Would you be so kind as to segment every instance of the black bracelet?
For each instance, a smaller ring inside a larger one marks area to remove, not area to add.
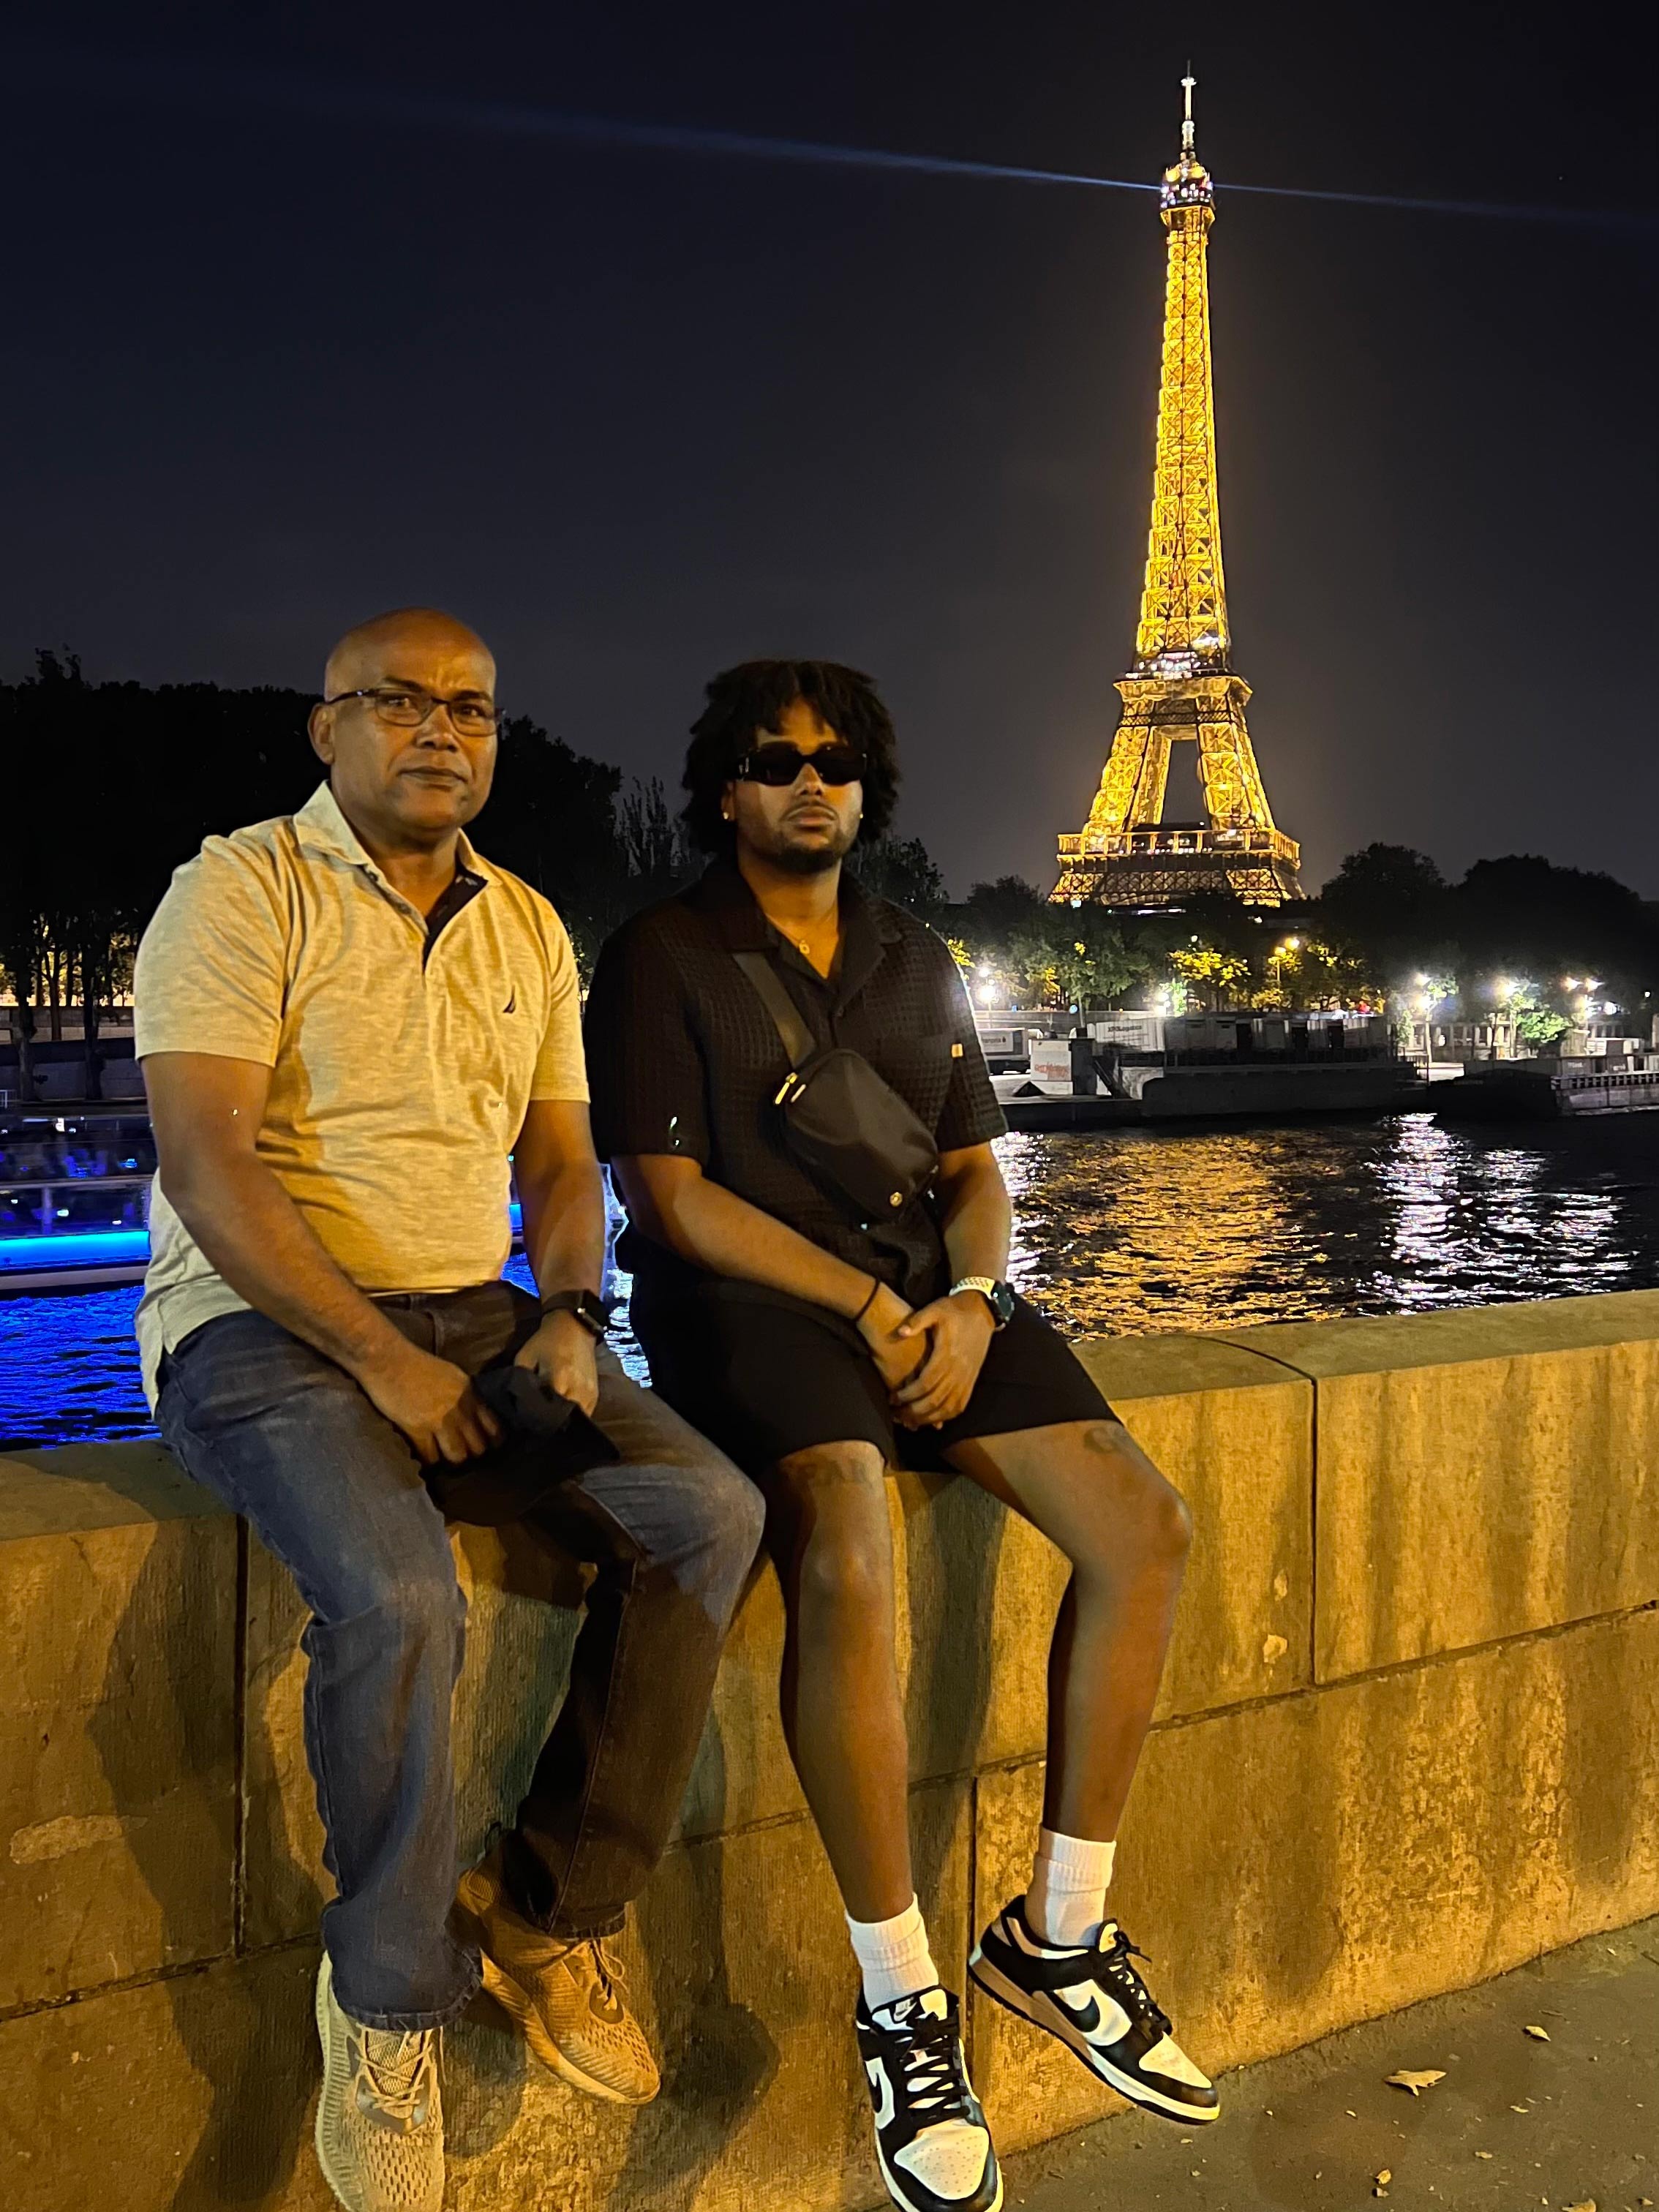
[[[854,1327],[860,1326],[884,1285],[880,1279],[876,1279],[872,1283],[870,1291],[854,1320]]]

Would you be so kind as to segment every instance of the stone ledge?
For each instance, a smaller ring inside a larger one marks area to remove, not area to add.
[[[1237,1333],[1227,1340],[1307,1376],[1316,1389],[1316,1540],[1314,1674],[1327,1682],[1408,1658],[1484,1644],[1526,1630],[1610,1613],[1659,1595],[1659,1291],[1630,1293],[1425,1315],[1281,1326]]]
[[[1659,1613],[1181,1722],[1155,1734],[1138,1784],[1113,1902],[1156,1960],[1155,1981],[1199,2060],[1218,2070],[1500,1971],[1587,1932],[1628,1923],[1659,1907],[1659,1750],[1647,1721],[1659,1697]],[[453,2212],[540,2212],[554,2175],[563,2212],[743,2212],[769,2200],[803,2212],[849,2212],[878,2203],[849,2021],[853,1972],[823,1850],[804,1815],[734,1836],[692,1838],[671,1850],[626,1942],[636,2001],[665,2062],[664,2098],[637,2115],[591,2103],[541,2075],[486,2002],[450,2034],[447,2066]],[[118,2160],[123,2212],[168,2212],[234,2202],[258,2212],[327,2212],[306,2141],[315,2067],[307,2004],[314,1953],[298,1946],[0,2023],[0,2150],[18,2212],[66,2212],[107,2200]],[[1022,1884],[1042,1796],[1040,1760],[913,1793],[919,1880],[945,1975],[960,1984],[969,1930]],[[1112,2104],[1066,2053],[976,1998],[969,2018],[975,2073],[1006,2150],[1083,2124]]]
[[[1232,2064],[1659,1907],[1659,1797],[1650,1714],[1659,1705],[1659,1538],[1650,1503],[1659,1453],[1659,1292],[1553,1304],[1081,1347],[1127,1424],[1190,1498],[1200,1532],[1164,1694],[1125,1834],[1119,1900],[1199,2057]],[[299,1608],[288,1579],[157,1447],[138,1445],[0,1459],[0,1637],[21,1657],[0,1742],[0,2148],[21,2212],[70,2212],[88,2199],[183,2212],[230,2201],[268,2212],[325,2206],[304,2143],[309,1936],[322,1898],[314,1804],[298,1735]],[[602,2111],[532,2075],[498,2022],[475,2017],[453,2039],[454,2207],[529,2208],[558,2172],[571,2212],[732,2212],[776,2197],[805,2212],[846,2212],[874,2201],[860,2087],[845,2027],[853,1978],[832,1887],[782,1749],[775,1711],[781,1607],[770,1572],[757,1577],[732,1636],[678,1843],[639,1912],[635,1985],[670,2065],[665,2098],[638,2117]],[[902,1476],[891,1486],[920,1880],[954,1978],[971,1924],[1022,1884],[1041,1791],[1044,1650],[1063,1572],[1051,1549],[967,1484]],[[505,1532],[457,1534],[473,1616],[456,1729],[466,1842],[514,1800],[562,1680],[578,1586],[568,1569]],[[1083,2072],[989,2008],[970,2014],[977,2070],[1011,2148],[1033,2109],[1053,2134],[1097,2109]]]

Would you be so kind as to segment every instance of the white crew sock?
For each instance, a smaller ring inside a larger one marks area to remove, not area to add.
[[[866,2003],[872,2010],[937,1985],[939,1979],[918,1902],[914,1896],[908,1907],[898,1915],[874,1923],[862,1923],[847,1916],[851,1942],[861,1971]]]
[[[1116,1843],[1089,1840],[1053,1832],[1042,1827],[1025,1903],[1025,1916],[1031,1930],[1044,1943],[1058,1949],[1092,1944],[1105,1917],[1105,1899],[1113,1869]]]

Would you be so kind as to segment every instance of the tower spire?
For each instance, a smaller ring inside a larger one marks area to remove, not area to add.
[[[1053,896],[1142,906],[1175,905],[1195,893],[1224,891],[1250,904],[1273,905],[1298,896],[1299,848],[1274,825],[1244,718],[1250,687],[1233,672],[1219,528],[1207,286],[1207,237],[1214,220],[1214,187],[1195,152],[1192,95],[1197,84],[1189,63],[1184,77],[1181,156],[1163,176],[1159,210],[1168,234],[1165,307],[1151,524],[1133,665],[1116,685],[1124,703],[1121,720],[1085,831],[1060,839],[1060,880]],[[1164,811],[1172,744],[1195,740],[1206,821],[1164,823]]]

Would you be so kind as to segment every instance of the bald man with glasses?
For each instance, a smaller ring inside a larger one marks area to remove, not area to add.
[[[248,1519],[310,1607],[305,1735],[337,1894],[325,1910],[316,2011],[325,2065],[315,2140],[325,2179],[350,2212],[438,2212],[445,2177],[437,2040],[483,1978],[545,2064],[577,2088],[624,2104],[654,2096],[659,2074],[605,1947],[666,1844],[702,1725],[720,1649],[762,1534],[759,1495],[732,1465],[624,1371],[604,1342],[605,1197],[589,1128],[576,969],[566,930],[542,896],[479,856],[464,831],[489,797],[498,740],[494,661],[479,637],[448,616],[417,608],[376,618],[336,647],[309,731],[328,779],[296,814],[211,839],[176,875],[139,948],[137,1033],[158,1146],[149,1268],[137,1322],[146,1383],[162,1435],[190,1473]],[[565,1696],[513,1826],[459,1886],[449,1719],[465,1623],[445,1517],[527,1521],[595,1569]],[[539,1299],[501,1279],[510,1248],[509,1153]],[[490,1401],[529,1429],[508,1438]]]

